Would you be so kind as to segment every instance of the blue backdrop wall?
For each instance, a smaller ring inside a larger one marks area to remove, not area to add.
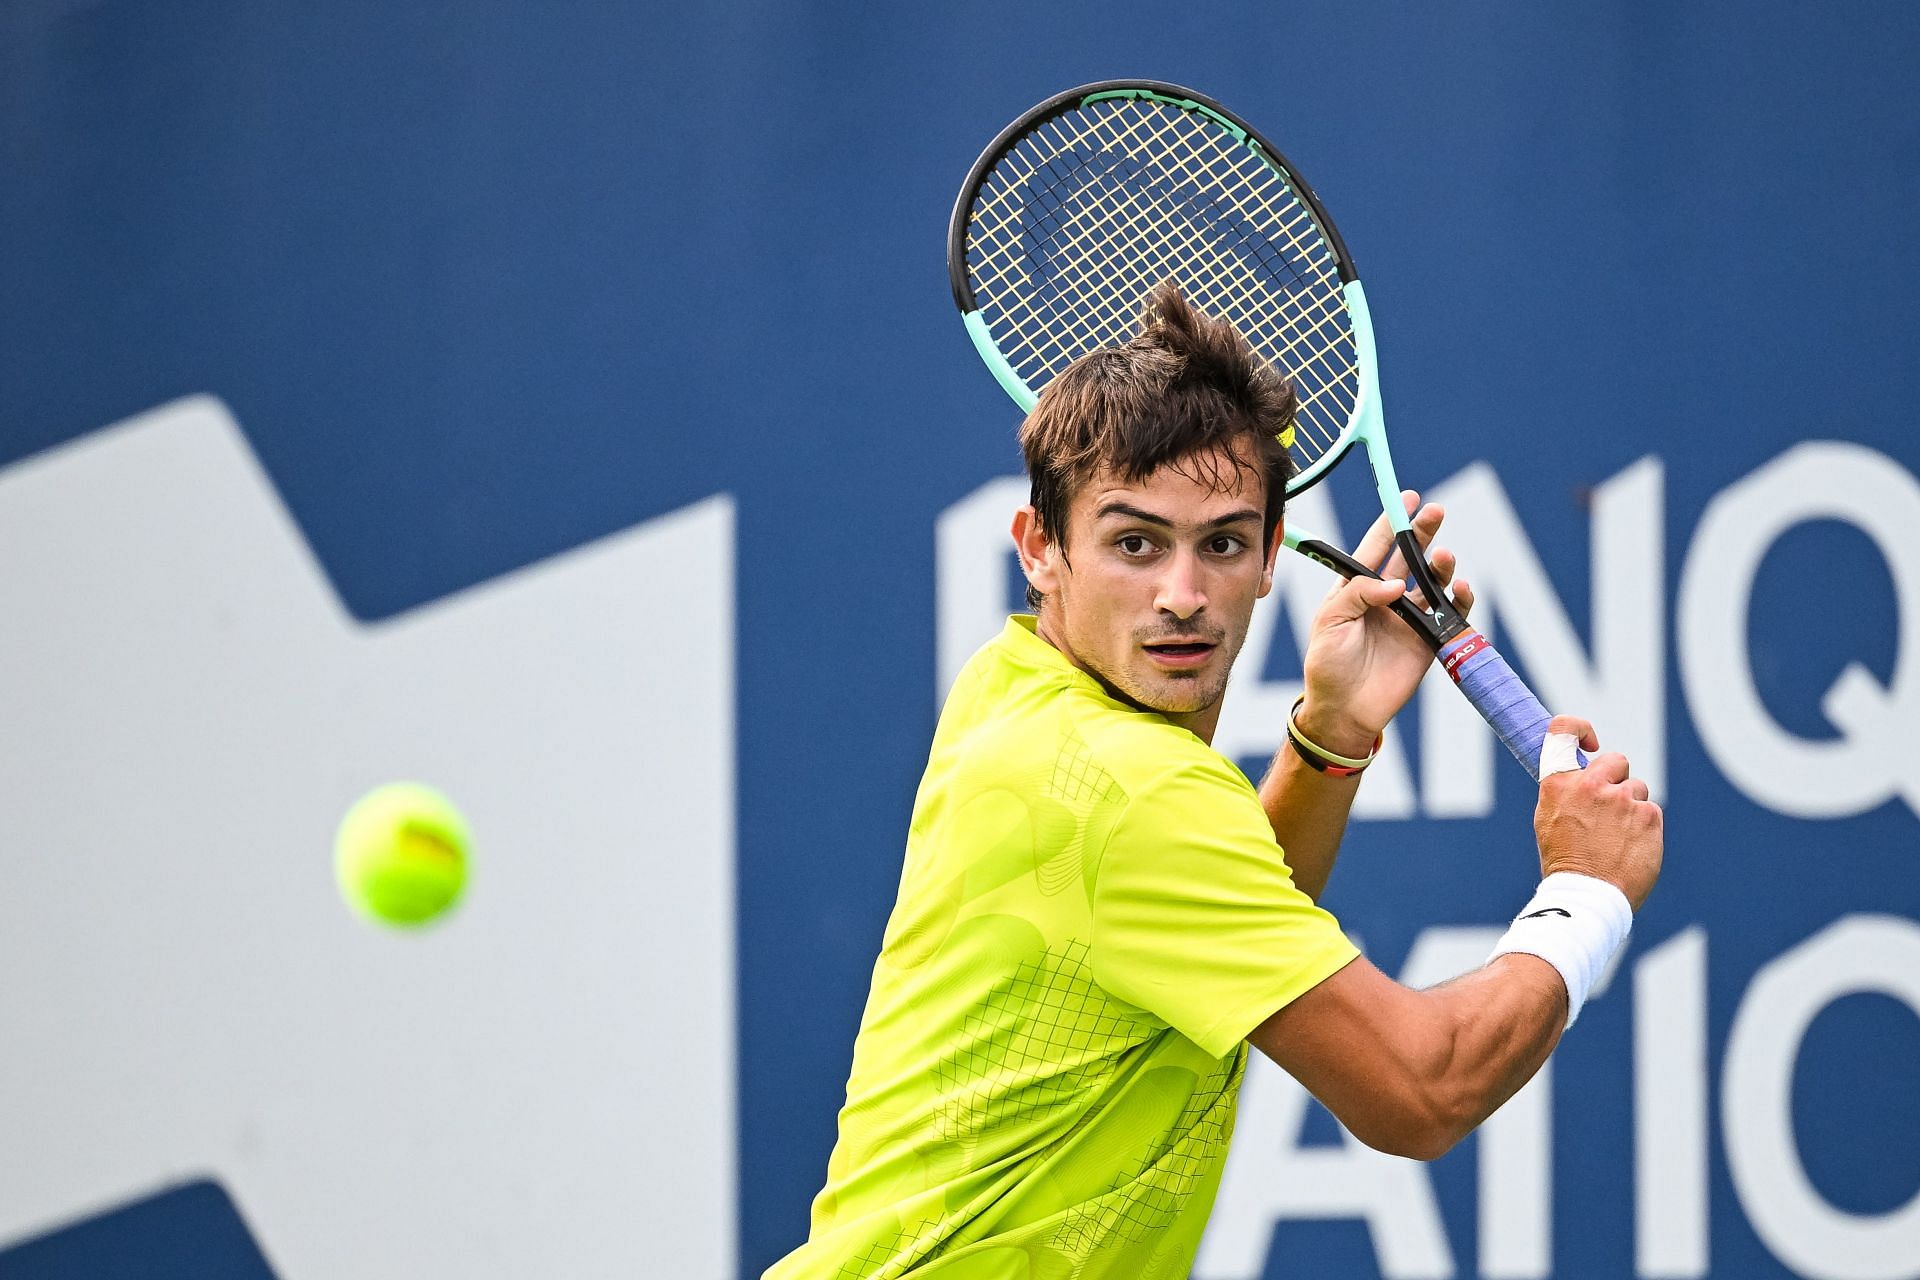
[[[1669,868],[1620,971],[1562,1051],[1531,1122],[1415,1173],[1382,1172],[1274,1080],[1247,1113],[1203,1275],[1920,1276],[1920,875],[1914,864],[1920,773],[1908,734],[1920,689],[1915,326],[1920,195],[1920,11],[1904,4],[1284,5],[827,5],[758,0],[723,6],[14,3],[0,26],[0,462],[16,463],[191,393],[224,401],[355,627],[371,628],[712,496],[731,496],[732,573],[635,586],[648,610],[624,651],[642,669],[705,624],[723,591],[735,681],[709,714],[733,719],[732,1042],[655,1044],[681,1070],[731,1081],[733,1219],[678,1227],[724,1239],[735,1272],[754,1274],[804,1237],[944,669],[983,624],[957,584],[1006,569],[997,547],[1016,419],[969,349],[946,292],[942,237],[954,192],[978,148],[1021,109],[1064,86],[1124,74],[1187,82],[1256,121],[1312,177],[1370,282],[1402,477],[1453,497],[1504,638],[1552,701],[1590,714],[1654,770],[1668,808]],[[1518,904],[1532,879],[1526,779],[1480,754],[1437,695],[1415,707],[1397,744],[1401,775],[1354,826],[1329,904],[1389,972],[1478,936]],[[1320,583],[1304,565],[1272,614],[1235,745],[1252,769],[1278,732],[1257,715],[1298,671],[1293,632]],[[1329,522],[1359,532],[1367,493],[1339,488]],[[669,745],[684,726],[637,704],[635,722]],[[89,1204],[0,1221],[16,1235]],[[554,636],[532,662],[567,668],[569,637]]]

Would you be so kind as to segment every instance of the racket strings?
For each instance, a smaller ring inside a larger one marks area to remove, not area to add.
[[[1144,210],[1131,210],[1114,198],[1117,184],[1100,182],[1104,174],[1095,173],[1092,180],[1076,184],[1049,209],[1050,198],[1060,198],[1060,188],[1073,177],[1055,159],[1047,165],[1055,180],[1031,205],[1041,216],[1027,219],[1033,228],[1024,239],[1025,258],[1030,261],[1042,254],[1032,241],[1050,236],[1060,241],[1064,252],[1052,255],[1055,288],[1031,291],[1029,302],[1073,298],[1103,300],[1096,286],[1106,283],[1104,313],[1095,317],[1103,330],[1130,325],[1136,312],[1131,299],[1159,278],[1164,261],[1177,246],[1164,231],[1165,204],[1151,216]],[[1100,240],[1114,240],[1117,236],[1135,236],[1144,248],[1155,251],[1130,263],[1127,258],[1099,253]],[[1216,277],[1226,278],[1224,254],[1209,254]],[[1116,289],[1108,277],[1117,268],[1122,276],[1121,287]],[[1075,208],[1076,195],[1083,207]],[[1019,318],[1016,310],[1008,318]]]
[[[1091,216],[1082,218],[1088,228],[1136,237],[1147,251],[1126,270],[1127,260],[1089,254],[1084,261],[1091,279],[1069,280],[1084,297],[1085,287],[1095,282],[1107,284],[1112,304],[1103,317],[1106,329],[1128,333],[1138,305],[1134,301],[1163,276],[1171,263],[1199,248],[1200,277],[1228,287],[1201,291],[1196,301],[1205,306],[1228,299],[1228,306],[1211,308],[1257,315],[1242,248],[1253,243],[1257,228],[1228,204],[1223,217],[1222,176],[1212,163],[1202,172],[1189,162],[1171,165],[1167,181],[1145,188],[1157,207],[1128,209],[1116,198],[1117,184],[1091,181],[1082,185],[1080,193],[1091,195]],[[1295,354],[1294,366],[1318,360],[1320,375],[1339,377],[1340,369],[1327,366],[1323,354],[1304,338],[1326,328],[1337,312],[1322,306],[1316,315],[1309,316],[1283,304],[1300,293],[1279,294],[1282,329],[1278,340]],[[1161,126],[1153,135],[1142,138],[1136,122],[1130,122],[1126,142],[1167,155],[1181,155],[1174,149],[1178,140],[1163,136],[1172,124],[1188,120],[1182,112],[1163,110]],[[1291,278],[1286,283],[1297,286],[1304,277],[1268,244],[1259,244],[1265,258],[1252,269]],[[1271,199],[1275,188],[1283,186],[1276,171],[1258,164],[1253,195]],[[1319,428],[1313,409],[1315,388],[1310,385],[1302,399],[1309,405],[1303,420],[1314,443],[1323,446],[1332,438]],[[1203,207],[1181,198],[1197,184],[1215,193]],[[1198,226],[1212,234],[1196,238],[1169,234],[1171,219],[1180,221],[1185,232]],[[1294,248],[1303,247],[1296,226],[1305,221],[1303,208],[1298,219],[1285,225]],[[1143,189],[1136,173],[1129,173],[1135,195]],[[1318,275],[1330,281],[1333,273],[1323,269]],[[1109,162],[1105,167],[1111,172],[1123,166]],[[1101,228],[1102,218],[1113,226]],[[1217,162],[1220,152],[1207,160]]]
[[[1145,297],[1161,279],[1174,278],[1198,308],[1231,319],[1262,358],[1293,380],[1300,404],[1293,452],[1304,467],[1327,452],[1347,428],[1358,389],[1357,361],[1335,256],[1284,173],[1208,118],[1151,99],[1117,99],[1085,105],[1042,124],[1009,149],[980,188],[969,213],[968,263],[977,302],[997,345],[1029,386],[1037,390],[1081,354],[1131,338]]]

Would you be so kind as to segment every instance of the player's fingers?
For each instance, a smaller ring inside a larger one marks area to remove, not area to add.
[[[1622,753],[1613,752],[1594,755],[1590,757],[1586,772],[1606,783],[1615,784],[1626,781],[1630,775],[1630,767],[1627,759]]]
[[[1454,579],[1450,589],[1456,612],[1464,618],[1471,612],[1475,598],[1471,585],[1464,579]]]
[[[1393,548],[1392,528],[1384,512],[1370,527],[1354,551],[1354,557],[1361,563],[1371,567],[1378,566]],[[1418,494],[1408,489],[1401,494],[1407,512],[1417,511]],[[1388,571],[1382,575],[1389,578],[1405,576],[1404,566],[1397,572]]]
[[[1443,594],[1451,598],[1449,589],[1457,566],[1457,558],[1450,549],[1436,547],[1431,550],[1428,559],[1436,581]],[[1411,593],[1423,606],[1432,607],[1434,602],[1428,601],[1425,591],[1411,585],[1417,583],[1417,579],[1409,577]],[[1396,554],[1395,561],[1402,559]]]
[[[1390,607],[1405,591],[1405,582],[1390,579],[1384,580],[1367,577],[1357,577],[1346,581],[1337,589],[1322,610],[1322,621],[1329,622],[1351,621],[1363,616],[1373,607]]]
[[[1424,507],[1416,507],[1417,495],[1410,491],[1405,491],[1402,498],[1409,503],[1407,509],[1412,516],[1411,525],[1417,544],[1424,550],[1430,546],[1444,519],[1444,509],[1436,504],[1429,504]],[[1410,570],[1396,543],[1396,548],[1382,571],[1384,577],[1406,577]]]
[[[1629,778],[1627,784],[1630,796],[1637,801],[1647,801],[1650,797],[1650,791],[1646,781],[1636,778]]]
[[[1591,723],[1583,718],[1570,715],[1558,715],[1553,717],[1548,726],[1548,733],[1563,733],[1573,735],[1580,746],[1589,752],[1598,751],[1597,737]]]

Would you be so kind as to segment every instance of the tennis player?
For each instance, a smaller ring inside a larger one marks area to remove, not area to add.
[[[1336,587],[1316,617],[1286,741],[1258,790],[1209,743],[1255,601],[1268,592],[1281,524],[1294,396],[1227,323],[1198,314],[1164,285],[1132,342],[1085,356],[1051,382],[1021,430],[1033,502],[1014,516],[1013,533],[1037,616],[1016,616],[963,669],[940,718],[908,834],[902,879],[856,1043],[839,1133],[805,1245],[766,1273],[769,1280],[915,1275],[950,1280],[1187,1276],[1219,1182],[1250,1042],[1295,1076],[1365,1143],[1423,1160],[1445,1152],[1525,1083],[1544,1061],[1619,946],[1661,866],[1662,814],[1619,754],[1544,780],[1534,821],[1544,880],[1484,968],[1427,992],[1402,988],[1364,959],[1317,900],[1327,882],[1353,799],[1388,722],[1414,692],[1432,653],[1387,607],[1404,585],[1360,579]],[[1550,750],[1598,747],[1586,722],[1559,717]],[[1463,609],[1473,600],[1448,551],[1429,557]],[[1383,521],[1360,544],[1358,558],[1378,565],[1391,544]],[[1443,514],[1428,505],[1414,523],[1429,546]],[[1516,884],[1489,887],[1489,903],[1513,896]]]

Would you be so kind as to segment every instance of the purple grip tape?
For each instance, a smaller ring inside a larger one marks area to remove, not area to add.
[[[1533,779],[1538,782],[1541,754],[1551,717],[1544,707],[1486,638],[1476,631],[1469,631],[1444,645],[1438,655],[1445,670]],[[1583,752],[1575,754],[1584,769],[1588,760]]]

